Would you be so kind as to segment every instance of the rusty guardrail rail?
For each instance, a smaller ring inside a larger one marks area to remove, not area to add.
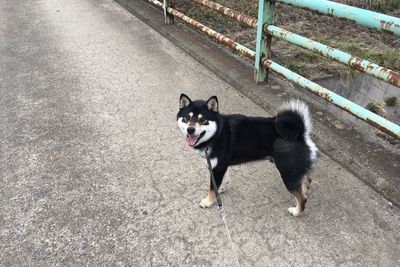
[[[257,28],[256,45],[256,52],[217,32],[171,7],[171,0],[163,0],[163,4],[156,0],[145,0],[163,10],[166,24],[173,24],[173,18],[175,17],[205,33],[214,39],[237,51],[242,55],[255,61],[255,79],[257,83],[268,79],[268,74],[270,70],[330,102],[338,107],[363,120],[384,132],[400,140],[400,126],[380,116],[313,82],[270,60],[272,37],[279,38],[309,50],[366,73],[400,88],[400,73],[378,65],[369,61],[351,55],[347,53],[285,30],[273,25],[273,21],[275,5],[275,0],[259,0],[258,13],[258,19],[246,15],[208,0],[193,0],[200,4],[239,21],[251,27]],[[400,37],[400,19],[390,16],[325,0],[314,1],[310,0],[277,0],[283,3],[335,17],[348,19],[361,25],[395,35]]]

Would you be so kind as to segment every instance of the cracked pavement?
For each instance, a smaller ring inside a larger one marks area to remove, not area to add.
[[[1,141],[0,164],[1,183],[0,192],[0,266],[234,266],[235,262],[223,225],[215,209],[199,209],[198,204],[206,194],[208,186],[208,172],[203,162],[187,146],[175,123],[179,94],[183,92],[194,98],[205,98],[211,95],[218,95],[222,112],[269,116],[266,112],[163,37],[111,0],[54,0],[10,1],[0,0],[0,133]],[[303,218],[292,218],[286,210],[295,201],[286,190],[274,166],[267,161],[238,166],[230,169],[231,182],[227,192],[222,195],[228,224],[241,266],[400,266],[400,209],[387,201],[339,165],[322,154],[315,169],[308,203]]]

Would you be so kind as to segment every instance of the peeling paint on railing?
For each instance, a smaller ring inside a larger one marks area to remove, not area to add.
[[[363,26],[380,31],[382,31],[400,37],[400,18],[390,16],[367,10],[346,5],[330,1],[324,0],[278,0],[279,2],[287,4],[296,7],[326,15],[334,17],[347,19],[356,23]]]
[[[396,71],[391,70],[371,62],[349,54],[337,49],[333,48],[312,40],[293,33],[272,25],[264,26],[264,31],[276,37],[277,38],[285,40],[291,43],[299,46],[319,54],[325,57],[327,57],[366,73],[379,79],[389,83],[395,86],[400,87],[400,73]]]
[[[212,9],[220,13],[235,19],[251,27],[257,27],[257,19],[253,17],[249,16],[246,15],[242,13],[221,5],[211,1],[205,0],[194,0],[194,2],[196,2]]]

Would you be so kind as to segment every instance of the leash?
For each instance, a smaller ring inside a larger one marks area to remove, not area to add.
[[[206,157],[208,169],[210,173],[211,181],[212,186],[216,196],[217,208],[219,214],[224,223],[225,227],[231,246],[231,248],[235,257],[237,266],[240,266],[239,260],[235,250],[234,247],[232,239],[226,222],[224,210],[222,203],[222,201],[219,191],[218,193],[218,188],[216,184],[212,169],[210,156],[209,155],[207,147],[204,150]]]
[[[218,190],[213,173],[212,167],[211,165],[211,161],[210,157],[208,153],[208,149],[206,148],[204,149],[205,153],[207,162],[208,169],[210,173],[212,186],[216,196],[217,204],[217,208],[221,218],[224,218],[224,209],[223,207],[221,198],[219,193]]]

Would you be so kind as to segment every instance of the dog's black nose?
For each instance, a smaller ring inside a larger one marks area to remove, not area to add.
[[[187,127],[187,132],[190,136],[191,135],[197,130],[193,127],[189,127],[188,129]]]

